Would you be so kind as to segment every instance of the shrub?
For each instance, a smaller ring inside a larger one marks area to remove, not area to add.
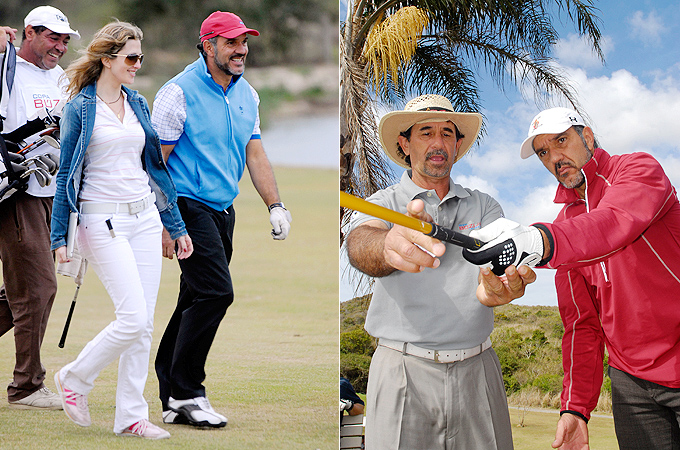
[[[340,358],[340,375],[348,379],[351,383],[357,392],[366,394],[368,375],[371,359],[371,357],[366,355],[350,353],[341,353]]]
[[[543,393],[557,394],[561,392],[562,388],[562,382],[563,378],[561,375],[549,374],[543,374],[535,378],[531,384],[539,389]]]
[[[372,337],[362,328],[356,328],[349,331],[341,333],[340,338],[340,353],[353,353],[371,356],[375,350],[376,346]]]

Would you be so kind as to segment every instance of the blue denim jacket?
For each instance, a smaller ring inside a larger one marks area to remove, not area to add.
[[[87,86],[64,106],[60,123],[61,149],[60,166],[56,179],[57,183],[51,221],[51,250],[66,245],[69,213],[78,211],[77,205],[78,193],[81,185],[84,156],[89,143],[94,125],[96,109],[96,82]],[[163,224],[173,239],[188,234],[176,203],[177,197],[175,186],[163,160],[159,139],[151,124],[148,104],[142,95],[123,86],[130,105],[141,124],[146,136],[146,140],[142,156],[142,164],[149,177],[151,189],[156,195],[156,202]]]

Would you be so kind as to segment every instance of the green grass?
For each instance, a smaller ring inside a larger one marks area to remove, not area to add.
[[[524,412],[518,409],[510,408],[510,415],[512,426],[514,448],[518,450],[539,450],[550,449],[555,437],[556,425],[559,418],[558,412],[554,410],[530,411]],[[589,422],[589,432],[590,450],[618,450],[618,446],[614,431],[613,419],[609,417],[593,416]],[[519,426],[522,414],[524,414],[523,427]]]
[[[338,447],[338,229],[337,170],[275,168],[281,196],[293,216],[291,235],[284,241],[272,241],[266,208],[246,176],[240,185],[242,191],[236,203],[235,251],[231,266],[236,298],[223,321],[208,359],[206,387],[211,404],[229,418],[228,427],[218,430],[199,430],[186,426],[164,426],[173,434],[169,440],[156,442],[117,437],[112,433],[117,366],[115,362],[101,372],[89,397],[93,426],[84,429],[69,421],[61,411],[25,411],[9,409],[5,400],[0,401],[0,449],[154,449],[334,449]],[[47,386],[54,390],[53,373],[75,358],[84,345],[113,319],[113,306],[93,271],[89,271],[81,290],[65,348],[60,350],[57,346],[75,288],[72,279],[58,275],[59,288],[42,348],[43,363],[47,370]],[[164,260],[163,274],[156,311],[154,338],[146,392],[151,422],[162,424],[157,382],[152,364],[159,340],[176,302],[179,272],[176,261]],[[13,336],[11,332],[0,338],[0,382],[10,383],[14,362]]]

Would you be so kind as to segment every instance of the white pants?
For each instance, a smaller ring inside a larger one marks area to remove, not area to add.
[[[148,419],[148,405],[143,396],[149,365],[149,359],[152,337],[154,312],[161,276],[162,251],[161,242],[162,226],[157,208],[153,205],[137,215],[121,214],[82,214],[78,230],[78,245],[81,253],[96,273],[113,301],[116,319],[87,344],[75,360],[60,370],[63,383],[75,392],[86,395],[93,389],[95,380],[102,369],[119,358],[119,362],[114,432],[118,433],[142,419]],[[106,223],[108,218],[116,235],[113,239]]]

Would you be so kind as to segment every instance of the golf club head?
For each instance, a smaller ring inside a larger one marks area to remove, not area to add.
[[[36,156],[26,159],[25,164],[33,164],[37,167],[41,168],[48,172],[50,175],[54,175],[58,169],[58,164],[54,163],[53,159],[46,156],[48,154],[43,154],[45,155],[40,155]]]
[[[46,168],[49,174],[53,176],[57,173],[59,166],[58,161],[54,162],[56,158],[52,154],[46,153],[38,157],[43,164]]]
[[[45,154],[41,156],[48,158],[54,163],[56,167],[55,172],[59,170],[60,164],[59,158],[55,155],[51,153],[45,153]]]
[[[60,141],[59,139],[60,135],[59,128],[51,128],[40,134],[41,137],[46,143],[55,148],[58,149],[60,148]]]
[[[42,187],[48,186],[51,182],[52,178],[47,171],[39,167],[35,167],[28,170],[21,174],[21,178],[26,178],[31,175],[35,175],[35,177],[39,185]]]
[[[49,169],[46,164],[42,161],[41,161],[39,156],[29,158],[23,163],[28,166],[28,165],[33,164],[35,167],[45,169],[43,170],[48,171]]]

